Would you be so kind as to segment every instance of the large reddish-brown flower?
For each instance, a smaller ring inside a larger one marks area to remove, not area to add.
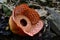
[[[12,32],[20,35],[27,35],[32,36],[39,32],[43,27],[43,23],[41,19],[40,18],[40,17],[37,12],[33,9],[29,8],[30,7],[26,4],[22,4],[22,5],[16,7],[13,12],[9,20],[10,28]]]

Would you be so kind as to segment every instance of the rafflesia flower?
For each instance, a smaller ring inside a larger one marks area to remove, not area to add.
[[[13,11],[11,16],[9,20],[10,30],[14,33],[19,35],[28,36],[26,35],[33,36],[39,32],[43,27],[43,22],[40,18],[40,17],[36,11],[34,9],[30,8],[29,7],[27,4],[22,4],[16,7],[15,8]]]

